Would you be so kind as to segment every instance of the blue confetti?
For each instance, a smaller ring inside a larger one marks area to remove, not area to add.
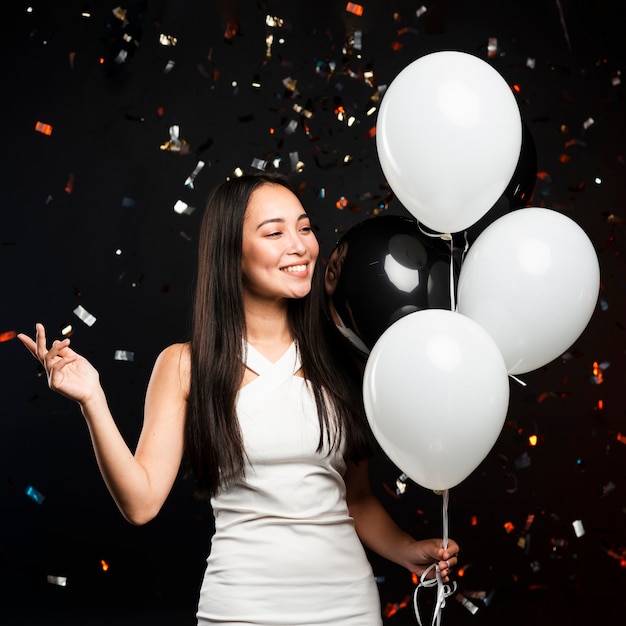
[[[26,495],[38,504],[42,504],[45,498],[43,495],[32,486],[29,485],[26,490]]]

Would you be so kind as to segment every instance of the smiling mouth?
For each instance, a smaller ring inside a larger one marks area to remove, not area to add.
[[[282,271],[290,273],[298,273],[306,271],[308,266],[307,264],[298,264],[300,265],[295,265],[289,266],[282,268],[281,267]]]

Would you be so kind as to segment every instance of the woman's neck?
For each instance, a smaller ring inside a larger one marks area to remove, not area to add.
[[[245,302],[246,334],[247,341],[267,356],[276,352],[280,356],[293,340],[293,336],[289,327],[286,301],[273,303]]]

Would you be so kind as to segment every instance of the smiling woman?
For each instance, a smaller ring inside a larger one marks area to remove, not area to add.
[[[374,626],[382,621],[377,587],[363,544],[419,576],[434,563],[445,581],[457,561],[458,546],[452,540],[444,550],[442,539],[415,540],[394,523],[369,489],[367,458],[376,447],[363,410],[359,373],[338,340],[336,330],[322,314],[321,285],[315,270],[319,247],[294,186],[286,176],[262,173],[225,181],[210,196],[201,227],[191,340],[167,347],[157,359],[147,391],[142,432],[134,455],[127,447],[113,419],[94,367],[69,347],[69,338],[47,347],[44,329],[38,324],[36,341],[20,334],[20,339],[44,366],[52,389],[78,402],[88,425],[101,473],[122,514],[133,524],[143,524],[156,516],[170,492],[185,454],[201,497],[210,498],[216,524],[197,608],[198,624],[311,625]]]
[[[267,184],[255,190],[250,199],[244,222],[242,247],[243,251],[242,272],[246,313],[251,314],[251,307],[279,306],[286,309],[286,298],[301,298],[309,293],[316,261],[319,254],[319,245],[311,228],[310,221],[297,197],[283,185]]]

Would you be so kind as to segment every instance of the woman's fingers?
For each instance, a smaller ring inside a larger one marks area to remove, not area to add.
[[[40,323],[36,323],[36,332],[34,340],[21,332],[18,336],[19,339],[37,360],[43,365],[46,370],[50,371],[57,363],[68,362],[75,360],[76,354],[68,348],[69,344],[69,339],[65,338],[63,341],[55,340],[49,349],[47,349],[45,327]]]
[[[70,351],[68,347],[69,339],[65,339],[61,341],[55,340],[48,351],[46,353],[44,359],[44,367],[51,374],[60,370],[67,364],[75,360],[73,351]]]
[[[46,337],[45,330],[43,325],[37,322],[36,327],[36,354],[38,359],[43,363],[48,351],[46,345]]]
[[[35,341],[28,336],[22,333],[17,335],[18,338],[34,357],[37,358],[37,347]]]

